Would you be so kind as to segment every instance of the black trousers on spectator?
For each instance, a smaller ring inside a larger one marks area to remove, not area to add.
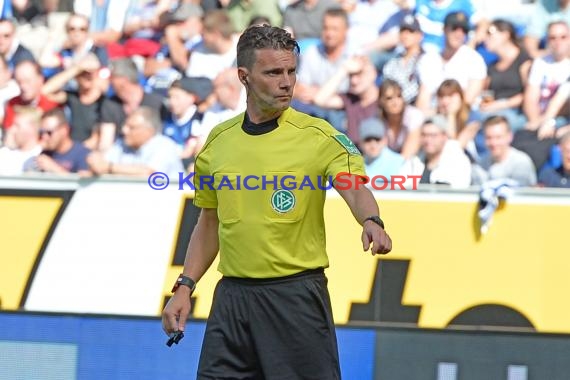
[[[198,368],[198,380],[259,380],[339,380],[340,376],[337,342],[326,278],[321,268],[282,278],[260,280],[223,277],[217,285],[211,312],[207,325]]]

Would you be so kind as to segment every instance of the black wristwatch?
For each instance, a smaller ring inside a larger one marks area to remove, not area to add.
[[[180,274],[175,283],[171,291],[173,293],[182,285],[188,286],[190,288],[191,294],[193,293],[196,287],[196,282],[189,277],[185,276],[182,274]]]
[[[381,227],[381,228],[385,230],[384,222],[382,220],[379,216],[371,216],[364,219],[363,223],[369,220],[375,223]]]

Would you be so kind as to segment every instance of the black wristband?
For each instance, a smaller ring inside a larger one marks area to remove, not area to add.
[[[171,291],[173,293],[182,285],[188,286],[190,289],[192,294],[196,287],[196,282],[189,277],[185,276],[182,274],[180,274],[175,283]]]
[[[379,216],[371,216],[364,219],[363,223],[369,220],[375,223],[381,227],[381,228],[385,230],[384,222],[382,220]]]

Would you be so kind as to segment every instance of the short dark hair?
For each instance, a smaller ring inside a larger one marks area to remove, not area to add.
[[[503,116],[499,115],[492,115],[485,119],[482,126],[483,131],[487,129],[490,126],[492,126],[503,123],[506,125],[508,130],[511,131],[511,128],[508,119]]]
[[[347,26],[349,25],[349,21],[347,12],[341,8],[338,8],[335,7],[327,9],[323,15],[323,19],[326,17],[340,18],[344,21]]]
[[[255,59],[255,51],[263,49],[286,50],[290,51],[298,56],[300,52],[299,45],[289,32],[280,28],[266,25],[260,26],[256,25],[246,29],[239,39],[237,46],[237,66],[251,69]]]

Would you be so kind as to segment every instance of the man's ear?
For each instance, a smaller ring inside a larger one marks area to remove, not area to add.
[[[240,81],[244,86],[248,87],[248,70],[245,68],[239,67],[238,70],[238,77]]]

